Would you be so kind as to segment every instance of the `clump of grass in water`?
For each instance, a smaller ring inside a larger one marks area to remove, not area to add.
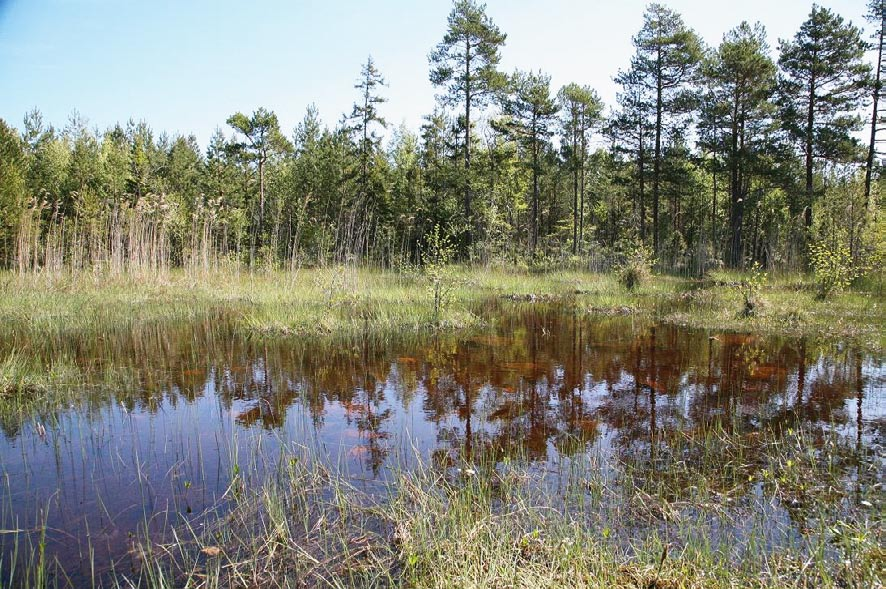
[[[318,587],[393,586],[395,555],[384,535],[384,525],[376,501],[349,483],[346,476],[334,473],[331,467],[324,466],[310,450],[292,446],[279,459],[275,475],[256,488],[246,488],[239,482],[253,474],[237,470],[227,496],[232,504],[198,527],[188,527],[175,531],[174,541],[163,545],[144,544],[142,570],[133,576],[119,577],[117,581],[120,586],[153,586],[250,587]]]
[[[54,358],[48,365],[44,365],[40,358],[25,354],[13,349],[0,361],[0,403],[13,402],[36,402],[40,396],[55,388],[60,388],[77,382],[80,373],[76,366],[65,357]]]
[[[839,443],[819,445],[819,433],[804,430],[740,433],[730,425],[713,424],[710,428],[660,438],[653,462],[648,457],[602,467],[601,458],[591,453],[539,469],[521,459],[499,460],[482,455],[467,463],[440,465],[412,456],[390,483],[388,497],[371,496],[349,484],[347,474],[319,464],[313,450],[291,447],[281,456],[274,477],[253,490],[240,488],[229,510],[203,527],[180,530],[175,542],[146,549],[142,574],[124,583],[148,582],[151,586],[258,586],[575,587],[867,587],[882,582],[883,551],[880,547],[879,517],[865,516],[878,501],[876,488],[861,489],[859,507],[846,512],[845,503],[855,494],[837,466],[850,450]],[[768,521],[763,507],[775,502],[791,511],[793,521],[819,525],[799,544],[778,541],[780,520]],[[816,487],[837,495],[817,495],[805,505],[795,506],[792,499]]]
[[[756,333],[763,335],[775,335],[812,338],[816,341],[849,344],[864,350],[879,353],[886,344],[886,332],[881,328],[886,322],[886,309],[881,296],[871,290],[846,290],[823,302],[816,297],[814,286],[802,275],[771,276],[763,283],[745,273],[717,272],[708,279],[695,283],[687,283],[687,287],[662,300],[660,319],[665,322],[696,328]]]

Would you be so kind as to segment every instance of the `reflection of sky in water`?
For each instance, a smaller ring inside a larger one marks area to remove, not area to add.
[[[427,458],[456,460],[484,453],[498,458],[513,454],[549,465],[564,464],[573,457],[595,455],[603,472],[609,462],[648,454],[653,433],[700,428],[717,417],[747,432],[803,420],[826,425],[866,448],[883,445],[885,374],[882,361],[843,350],[830,356],[800,341],[695,332],[662,326],[651,328],[625,318],[587,321],[553,307],[514,307],[499,310],[494,327],[479,335],[337,345],[294,342],[245,342],[224,332],[201,338],[194,329],[148,334],[143,341],[115,340],[90,349],[72,341],[69,355],[98,366],[99,370],[124,365],[139,376],[137,384],[94,399],[89,406],[20,422],[0,437],[0,472],[3,486],[0,527],[30,529],[45,512],[49,528],[49,549],[74,574],[88,575],[90,541],[100,570],[113,559],[125,570],[131,534],[146,525],[154,531],[218,506],[236,468],[253,485],[275,469],[283,446],[294,444],[311,448],[333,468],[344,470],[357,487],[377,492],[397,468],[408,467],[414,449]],[[763,515],[783,522],[789,519],[777,505]],[[48,422],[45,440],[34,429],[38,420]],[[0,538],[5,552],[11,550],[11,536]],[[756,525],[754,519],[736,523],[736,527]]]

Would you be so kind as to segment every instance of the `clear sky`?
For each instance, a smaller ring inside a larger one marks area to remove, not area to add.
[[[428,54],[444,35],[450,0],[234,0],[0,0],[0,117],[19,127],[25,112],[37,106],[48,122],[62,128],[74,109],[100,130],[118,121],[144,120],[158,132],[195,134],[202,146],[233,111],[250,112],[260,105],[276,111],[285,132],[290,134],[310,103],[316,104],[325,123],[333,125],[357,98],[353,87],[361,65],[371,53],[389,84],[382,113],[394,126],[404,122],[415,131],[434,106],[434,89],[428,81]],[[594,86],[608,105],[614,104],[616,87],[611,78],[630,62],[632,37],[640,27],[646,2],[634,0],[487,0],[487,12],[509,38],[502,52],[503,69],[540,69],[552,75],[553,91],[569,81]],[[778,39],[792,37],[813,6],[810,0],[670,0],[663,2],[679,12],[708,44],[718,44],[725,32],[744,20],[764,23],[774,52]],[[818,2],[864,27],[865,0],[822,0]]]

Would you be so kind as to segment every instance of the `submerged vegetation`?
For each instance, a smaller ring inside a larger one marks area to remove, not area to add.
[[[190,529],[172,542],[149,548],[134,579],[148,579],[153,586],[233,586],[584,587],[871,587],[884,580],[883,514],[874,509],[878,492],[868,485],[860,495],[840,478],[840,463],[856,460],[856,453],[834,437],[819,439],[820,433],[794,429],[749,436],[732,431],[728,424],[714,423],[702,433],[690,432],[663,441],[654,471],[630,462],[604,466],[595,453],[559,463],[549,470],[524,467],[518,457],[500,463],[481,456],[469,463],[449,465],[422,463],[396,471],[386,497],[379,501],[314,461],[306,448],[291,448],[280,456],[278,474],[260,488],[237,496],[232,511],[199,531]],[[812,539],[792,539],[774,518],[786,516],[813,524]],[[777,515],[769,503],[782,501],[789,513]],[[725,535],[718,527],[739,529],[746,524],[745,534]],[[759,489],[756,499],[746,500],[748,488]],[[656,530],[638,537],[634,531],[646,527]],[[862,457],[862,469],[873,467]]]
[[[598,448],[539,468],[518,454],[501,460],[484,454],[467,461],[426,461],[405,449],[382,492],[367,492],[348,472],[326,466],[319,449],[283,443],[273,476],[264,477],[252,460],[228,456],[231,477],[223,509],[213,508],[199,524],[166,529],[163,541],[140,540],[132,547],[127,570],[115,571],[113,586],[188,587],[626,587],[736,588],[741,587],[874,587],[884,581],[883,516],[875,456],[865,455],[836,434],[799,425],[748,433],[727,422],[715,421],[704,428],[663,435],[651,446],[614,461]],[[19,578],[36,586],[64,582],[64,575],[33,545],[20,548],[31,556]],[[256,486],[246,485],[248,480],[264,480]]]

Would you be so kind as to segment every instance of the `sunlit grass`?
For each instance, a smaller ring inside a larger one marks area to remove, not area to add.
[[[735,432],[726,424],[714,424],[708,429],[660,440],[654,456],[643,450],[633,459],[601,466],[602,457],[595,450],[541,469],[517,455],[503,461],[482,454],[467,462],[440,464],[415,456],[398,466],[385,496],[370,496],[349,482],[348,474],[317,460],[316,449],[290,445],[280,457],[275,475],[254,489],[237,483],[246,473],[237,470],[229,489],[230,510],[212,517],[205,527],[177,529],[172,540],[161,544],[143,543],[140,572],[119,577],[120,587],[146,583],[151,586],[252,587],[714,587],[871,587],[884,580],[877,492],[867,481],[859,492],[841,473],[840,463],[854,459],[852,448],[833,435],[820,442],[820,433],[797,428],[748,434]],[[765,515],[775,504],[790,511],[792,520],[809,528],[799,543],[783,533],[786,521]],[[825,502],[816,489],[830,494]]]
[[[0,318],[4,333],[33,338],[61,338],[138,328],[145,325],[188,322],[222,315],[233,318],[240,333],[259,335],[327,335],[471,327],[483,321],[474,311],[478,303],[493,296],[526,301],[568,299],[590,313],[648,313],[670,322],[705,328],[756,331],[794,335],[827,335],[881,345],[886,311],[876,280],[865,281],[866,288],[847,291],[821,302],[801,275],[771,277],[763,286],[761,308],[754,318],[741,317],[740,273],[718,272],[702,282],[659,276],[630,293],[620,286],[613,276],[570,271],[536,274],[517,270],[452,267],[447,275],[453,289],[441,318],[433,316],[433,303],[426,279],[418,272],[400,272],[338,267],[286,273],[218,273],[193,276],[178,271],[156,276],[122,276],[116,278],[86,274],[0,275]]]
[[[719,423],[707,428],[659,436],[654,451],[607,466],[593,453],[559,461],[551,470],[538,468],[523,457],[478,456],[455,465],[441,465],[401,451],[385,496],[370,495],[317,456],[318,449],[289,446],[279,459],[275,475],[251,485],[262,476],[247,458],[229,457],[231,484],[219,509],[194,520],[206,525],[173,525],[161,540],[140,537],[137,571],[116,574],[119,587],[299,587],[303,586],[524,587],[868,587],[883,583],[882,518],[878,487],[857,478],[855,490],[844,473],[875,469],[834,434],[786,428],[748,432],[733,424]],[[328,338],[460,331],[496,320],[483,314],[483,305],[491,299],[529,304],[554,300],[586,315],[628,314],[707,329],[798,336],[881,349],[885,316],[881,294],[874,280],[820,302],[802,275],[771,277],[762,288],[759,313],[742,317],[741,274],[719,274],[700,282],[660,275],[629,293],[611,276],[569,271],[538,274],[503,269],[449,268],[452,295],[441,317],[435,317],[426,279],[420,274],[341,267],[269,274],[221,273],[194,277],[179,271],[157,276],[0,275],[0,344],[0,415],[6,431],[44,427],[55,406],[92,402],[112,394],[122,405],[136,399],[146,375],[126,366],[56,353],[71,342],[102,341],[97,353],[115,349],[115,342],[152,338],[171,346],[170,328],[186,329],[198,350],[215,323],[245,338]],[[21,536],[22,550],[33,555],[16,561],[27,586],[65,585],[63,575],[39,555],[39,535]],[[800,541],[773,544],[789,523],[806,531]],[[767,521],[766,506],[778,505],[787,520]],[[741,527],[742,533],[722,535],[731,526]]]

